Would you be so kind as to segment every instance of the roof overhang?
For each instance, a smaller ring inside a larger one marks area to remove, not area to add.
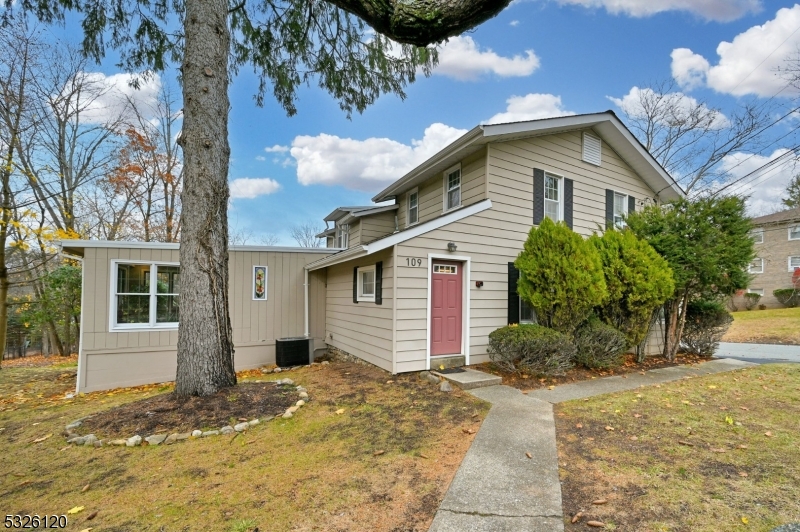
[[[126,249],[176,250],[181,246],[177,243],[118,241],[91,240],[64,240],[56,242],[57,247],[68,254],[83,257],[85,248]],[[312,248],[288,246],[268,246],[230,245],[228,251],[249,252],[279,252],[298,253],[333,254],[343,250],[339,248]]]
[[[637,173],[662,201],[669,201],[685,196],[685,193],[666,171],[652,156],[611,110],[606,112],[501,124],[482,125],[474,128],[372,198],[376,202],[389,200],[417,186],[434,175],[445,170],[471,154],[481,150],[489,143],[509,141],[518,139],[552,134],[579,129],[591,129],[598,135]]]

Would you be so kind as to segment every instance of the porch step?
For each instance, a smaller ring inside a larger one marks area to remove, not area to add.
[[[454,373],[442,373],[432,369],[430,373],[445,379],[464,390],[468,390],[472,389],[498,385],[502,383],[502,378],[498,376],[485,373],[480,371],[464,368],[462,372]]]
[[[451,356],[444,356],[432,357],[430,361],[431,370],[438,370],[464,366],[466,362],[465,356],[461,355],[455,355]]]

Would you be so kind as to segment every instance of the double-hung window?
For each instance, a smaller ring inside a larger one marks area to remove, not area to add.
[[[445,195],[444,200],[444,210],[447,211],[461,206],[461,170],[460,165],[446,171],[444,177],[444,191]]]
[[[764,230],[762,229],[755,229],[750,232],[750,236],[754,243],[755,244],[760,244],[764,242]]]
[[[112,280],[114,288],[112,294],[111,330],[153,328],[176,328],[179,321],[179,290],[180,270],[179,265],[175,264],[143,263],[112,261]]]
[[[756,294],[762,296],[764,296],[764,289],[760,288],[752,288],[747,290],[747,293]]]
[[[520,297],[519,322],[525,324],[525,323],[532,324],[537,323],[536,316],[535,312],[529,303]]]
[[[407,197],[407,227],[418,223],[419,217],[419,196],[418,191],[419,190],[415,189],[409,193]]]
[[[375,265],[358,268],[357,277],[357,301],[366,301],[375,302],[375,282],[376,270]]]
[[[788,240],[800,240],[800,225],[795,225],[797,226],[790,227],[788,233]]]
[[[750,264],[748,268],[748,273],[756,274],[760,274],[764,272],[764,262],[762,258],[754,258]]]
[[[623,218],[627,215],[628,201],[628,195],[614,192],[613,218],[614,226],[618,229],[622,229],[627,226]]]
[[[788,257],[788,271],[793,273],[796,268],[800,268],[800,256],[792,256]]]
[[[545,172],[544,177],[544,214],[555,222],[562,220],[562,178]]]
[[[348,224],[336,224],[336,247],[344,249],[348,247],[349,227]]]

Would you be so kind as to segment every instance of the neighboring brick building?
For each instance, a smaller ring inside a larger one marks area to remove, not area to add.
[[[795,268],[800,268],[800,208],[791,209],[753,219],[754,229],[751,233],[755,243],[756,258],[750,266],[750,272],[753,276],[747,292],[755,292],[762,295],[760,303],[772,308],[782,307],[773,295],[773,290],[792,287],[791,277]],[[739,307],[743,309],[742,296],[738,296],[734,299]]]

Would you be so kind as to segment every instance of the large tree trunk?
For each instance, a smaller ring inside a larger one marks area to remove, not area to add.
[[[233,357],[232,333],[228,305],[228,287],[227,206],[229,195],[227,179],[230,152],[227,127],[229,110],[228,85],[228,60],[230,36],[228,24],[228,3],[224,0],[187,0],[184,22],[185,32],[183,78],[184,120],[180,143],[184,150],[185,185],[182,196],[183,212],[189,214],[182,218],[183,231],[180,249],[181,276],[180,283],[180,321],[178,339],[176,394],[183,396],[212,394],[222,388],[236,384]]]
[[[670,361],[674,360],[677,353],[678,343],[678,337],[677,335],[680,300],[674,298],[669,300],[664,304],[665,312],[665,340],[663,354],[665,358]]]

